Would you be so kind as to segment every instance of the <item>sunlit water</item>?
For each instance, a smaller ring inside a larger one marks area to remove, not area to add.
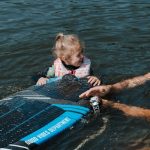
[[[146,73],[150,71],[150,0],[145,0],[141,1],[135,0],[119,0],[83,1],[79,0],[59,1],[38,0],[34,1],[26,0],[1,0],[0,3],[0,83],[0,97],[2,98],[33,85],[31,77],[34,73],[47,67],[53,60],[52,52],[51,50],[55,36],[58,32],[71,33],[77,34],[85,43],[86,48],[85,53],[92,61],[95,72],[95,75],[102,77],[104,83],[114,83],[127,78]],[[146,149],[150,148],[150,122],[140,118],[127,117],[119,111],[110,109],[101,113],[101,118],[94,121],[83,128],[76,130],[72,130],[70,134],[53,144],[49,143],[49,148],[54,149],[71,150],[71,149],[116,150],[121,150]],[[114,100],[118,100],[122,103],[146,108],[150,108],[150,93],[149,89],[150,85],[149,83],[138,88],[123,92],[114,96]]]

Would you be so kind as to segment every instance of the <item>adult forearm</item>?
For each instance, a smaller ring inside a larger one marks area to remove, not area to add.
[[[110,107],[114,109],[117,109],[121,111],[127,116],[137,117],[144,118],[150,121],[150,109],[147,109],[135,106],[131,106],[129,105],[116,102],[114,102],[110,100],[102,99],[103,108],[104,107]]]
[[[122,90],[136,87],[142,85],[149,80],[150,80],[150,73],[147,73],[147,74],[140,76],[139,76],[129,79],[116,83],[112,85],[111,86],[111,90],[109,91],[116,92],[121,91]]]

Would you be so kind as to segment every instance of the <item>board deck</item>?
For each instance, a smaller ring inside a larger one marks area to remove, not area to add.
[[[79,98],[79,94],[90,88],[90,85],[88,84],[86,79],[78,79],[72,76],[65,76],[61,79],[59,78],[51,79],[45,86],[33,86],[23,91],[21,91],[11,96],[1,100],[0,103],[0,147],[8,147],[6,148],[2,148],[7,150],[10,149],[32,149],[40,145],[58,135],[75,124],[88,114],[91,110],[85,105],[85,100],[81,101]]]

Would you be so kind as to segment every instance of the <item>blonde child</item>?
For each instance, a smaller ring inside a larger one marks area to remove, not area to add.
[[[94,86],[100,85],[101,81],[96,77],[95,76],[91,76],[91,60],[84,56],[83,52],[84,46],[76,35],[64,35],[63,33],[59,33],[56,37],[55,42],[53,49],[53,51],[57,58],[54,62],[52,68],[51,66],[47,72],[45,77],[40,77],[38,81],[37,82],[38,85],[43,85],[47,83],[48,78],[53,77],[61,77],[65,75],[66,74],[70,74],[74,75],[79,78],[86,77],[88,78],[88,82]]]

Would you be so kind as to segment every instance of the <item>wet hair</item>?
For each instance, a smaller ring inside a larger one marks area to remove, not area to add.
[[[62,33],[58,33],[60,34],[57,34],[55,41],[54,48],[53,46],[53,51],[56,57],[59,57],[61,60],[62,55],[63,56],[67,59],[68,58],[74,53],[80,51],[82,52],[84,48],[84,46],[83,42],[80,41],[77,35],[71,34],[65,35]]]

